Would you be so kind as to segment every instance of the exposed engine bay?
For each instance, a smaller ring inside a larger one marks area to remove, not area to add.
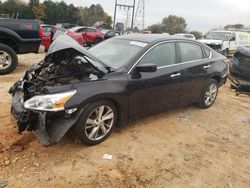
[[[89,81],[98,79],[102,76],[102,72],[93,66],[89,61],[93,61],[86,56],[77,51],[73,49],[67,50],[58,51],[46,57],[45,60],[37,64],[35,64],[26,71],[23,80],[16,83],[15,87],[22,85],[24,93],[24,101],[36,95],[47,94],[48,92],[44,86],[58,86],[68,84],[72,84],[85,81]],[[18,88],[13,88],[10,90],[15,90]]]

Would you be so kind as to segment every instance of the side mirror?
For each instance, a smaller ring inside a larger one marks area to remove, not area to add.
[[[142,65],[137,65],[136,67],[136,71],[141,72],[156,72],[157,68],[158,67],[154,64],[140,64]]]

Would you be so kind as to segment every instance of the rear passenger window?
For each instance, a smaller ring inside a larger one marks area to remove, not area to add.
[[[200,46],[192,43],[179,43],[181,59],[181,62],[185,62],[190,61],[201,59],[203,58],[202,50]]]
[[[156,67],[160,67],[175,64],[176,62],[176,58],[175,43],[165,43],[157,46],[147,53],[141,60],[139,64],[154,64],[158,66]]]

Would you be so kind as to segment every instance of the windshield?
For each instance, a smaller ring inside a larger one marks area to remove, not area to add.
[[[139,51],[147,45],[147,43],[126,40],[114,39],[110,39],[108,40],[103,42],[89,49],[89,52],[94,56],[111,68],[117,69],[122,67],[126,65]]]
[[[205,39],[212,39],[217,40],[228,41],[230,37],[231,33],[229,32],[209,32],[205,37]]]

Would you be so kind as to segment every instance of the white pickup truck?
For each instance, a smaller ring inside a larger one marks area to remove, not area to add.
[[[250,46],[250,33],[237,31],[230,31],[224,30],[226,31],[213,31],[209,32],[205,35],[204,39],[200,40],[200,42],[204,43],[217,51],[225,55],[225,56],[229,56],[229,55],[234,53],[237,49],[237,47],[239,47]]]

